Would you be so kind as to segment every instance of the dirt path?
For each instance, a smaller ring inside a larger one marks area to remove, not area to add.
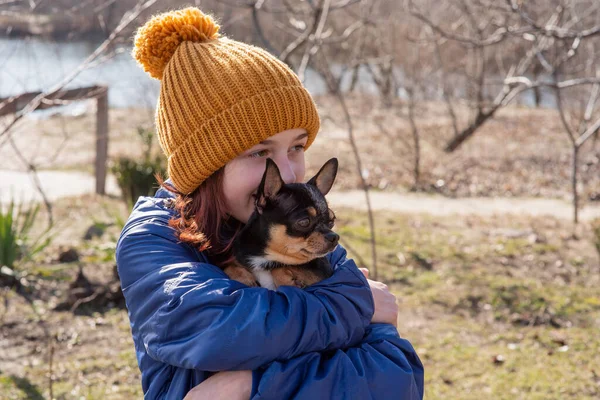
[[[38,171],[38,177],[45,194],[49,201],[55,201],[63,197],[76,196],[95,192],[95,178],[91,175],[83,172],[63,171]],[[5,170],[0,170],[0,205],[7,204],[13,199],[26,203],[32,200],[42,201],[42,197],[36,188],[35,183],[31,175],[25,172]],[[118,195],[120,191],[114,178],[110,175],[106,181],[106,192],[109,194]]]
[[[566,201],[555,199],[531,198],[462,198],[456,199],[435,195],[407,193],[371,192],[370,196],[373,209],[378,210],[386,210],[404,213],[426,213],[434,215],[478,215],[487,216],[497,214],[518,214],[534,216],[551,215],[558,218],[567,219],[573,219],[573,210],[571,204]],[[360,191],[349,191],[347,192],[332,192],[328,196],[332,208],[339,207],[347,207],[366,211],[366,202],[364,192]],[[580,220],[589,220],[600,217],[600,205],[590,205],[580,210]]]
[[[519,214],[535,216],[550,215],[565,219],[572,219],[572,207],[569,202],[556,199],[530,198],[466,198],[454,199],[436,195],[384,192],[371,192],[371,200],[374,210],[386,210],[404,213],[426,213],[434,215],[472,215]],[[93,176],[80,172],[54,171],[41,171],[38,175],[47,196],[53,202],[63,197],[94,193],[95,183]],[[0,204],[7,204],[11,196],[28,201],[32,199],[41,199],[30,176],[26,173],[0,170]],[[362,210],[367,210],[363,191],[340,191],[329,193],[328,198],[333,208],[346,207]],[[581,221],[600,217],[600,205],[589,205],[580,211]],[[118,196],[119,190],[113,177],[107,179],[107,192]]]

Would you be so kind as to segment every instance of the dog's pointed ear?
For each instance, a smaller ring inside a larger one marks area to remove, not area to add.
[[[338,162],[337,158],[332,158],[325,163],[321,168],[317,174],[306,183],[317,187],[320,192],[325,195],[329,192],[332,187],[336,177],[338,169]]]
[[[272,159],[268,158],[266,161],[266,168],[257,192],[256,199],[256,206],[259,212],[262,212],[267,203],[267,199],[275,197],[284,185],[283,179],[281,178],[279,169],[276,164]]]

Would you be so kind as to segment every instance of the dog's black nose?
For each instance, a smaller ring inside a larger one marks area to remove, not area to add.
[[[333,232],[330,232],[324,235],[324,236],[326,240],[333,244],[337,244],[339,240],[339,235]]]

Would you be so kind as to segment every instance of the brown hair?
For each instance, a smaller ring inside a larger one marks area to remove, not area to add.
[[[205,252],[211,262],[222,267],[233,260],[232,248],[233,242],[243,225],[228,214],[226,210],[226,204],[223,192],[223,167],[211,175],[189,195],[184,194],[176,189],[173,185],[166,182],[158,173],[155,176],[160,186],[176,195],[174,206],[177,215],[170,219],[169,226],[175,228],[181,242],[187,243],[201,252]]]

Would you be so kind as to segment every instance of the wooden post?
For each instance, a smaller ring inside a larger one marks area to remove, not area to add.
[[[71,89],[63,89],[50,93],[45,96],[45,101],[39,103],[35,110],[47,109],[75,101],[96,98],[97,102],[96,125],[96,155],[95,164],[96,194],[105,195],[105,184],[107,172],[108,140],[109,140],[108,133],[108,88],[104,86],[98,86],[94,86]],[[31,102],[43,93],[41,92],[30,92],[15,96],[4,98],[0,98],[0,117],[17,113],[23,110]]]
[[[105,186],[107,171],[108,139],[108,90],[106,89],[102,94],[97,97],[96,130],[96,152],[95,167],[96,189],[96,194],[105,195]]]

